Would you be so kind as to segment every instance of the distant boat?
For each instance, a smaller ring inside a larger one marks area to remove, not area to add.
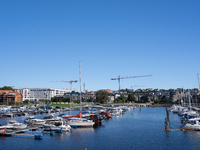
[[[196,120],[193,120],[187,123],[186,124],[184,127],[185,128],[195,129],[199,130],[200,128],[200,122]]]
[[[55,121],[50,124],[43,124],[44,130],[47,131],[53,131],[60,130],[67,131],[71,131],[71,127],[68,125],[64,125],[64,122],[62,121]]]
[[[41,125],[45,124],[46,121],[41,119],[35,119],[35,117],[33,116],[29,116],[31,117],[27,117],[24,121],[25,122],[32,125]]]
[[[88,120],[84,118],[78,118],[74,117],[72,118],[68,118],[66,122],[67,124],[73,127],[94,127],[92,126],[96,123],[91,120]]]
[[[7,112],[3,115],[6,117],[14,117],[14,114],[10,112]]]
[[[15,129],[25,129],[27,126],[27,124],[20,123],[15,120],[8,120],[7,122],[6,120],[5,127]]]

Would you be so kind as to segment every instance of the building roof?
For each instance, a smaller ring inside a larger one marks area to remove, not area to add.
[[[3,95],[4,97],[7,96],[14,96],[17,97],[15,96],[22,95],[18,92],[14,92],[11,90],[0,90],[0,95]]]

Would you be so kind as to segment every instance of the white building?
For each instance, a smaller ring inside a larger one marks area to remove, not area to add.
[[[21,88],[11,87],[16,91],[14,92],[18,92],[21,93],[23,97],[23,102],[24,100],[37,101],[41,99],[51,100],[52,97],[58,96],[62,96],[66,93],[70,91],[66,90],[55,89],[49,88]]]

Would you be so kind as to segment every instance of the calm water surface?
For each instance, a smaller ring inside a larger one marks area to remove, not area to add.
[[[129,149],[153,149],[151,150],[160,149],[193,149],[200,149],[200,132],[196,131],[186,131],[172,130],[172,132],[168,133],[164,130],[164,120],[166,116],[166,111],[164,107],[159,107],[153,108],[143,107],[142,109],[138,108],[132,111],[128,111],[123,115],[109,120],[105,120],[102,125],[96,128],[79,128],[75,129],[70,133],[55,133],[53,137],[45,133],[42,140],[35,140],[34,138],[26,137],[0,137],[0,149],[4,150],[9,149],[30,149],[38,150],[42,149],[61,150],[67,149],[78,150],[85,150],[87,147],[87,150],[104,150],[111,149],[116,150],[120,149],[124,150]],[[170,113],[170,126],[178,127],[182,127],[179,116],[176,114]],[[13,118],[17,120],[22,123],[26,117],[22,116],[20,117]],[[6,120],[10,120],[10,118],[4,118],[0,120],[0,123],[4,123]],[[36,118],[42,118],[48,114],[43,115],[37,115]],[[73,111],[69,114],[74,114],[78,113],[78,111]],[[41,131],[37,131],[38,134]]]

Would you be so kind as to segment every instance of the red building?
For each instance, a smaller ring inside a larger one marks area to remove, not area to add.
[[[18,92],[14,92],[11,90],[0,90],[0,103],[4,102],[8,103],[9,102],[14,102],[14,103],[18,102],[22,102],[22,95]]]

